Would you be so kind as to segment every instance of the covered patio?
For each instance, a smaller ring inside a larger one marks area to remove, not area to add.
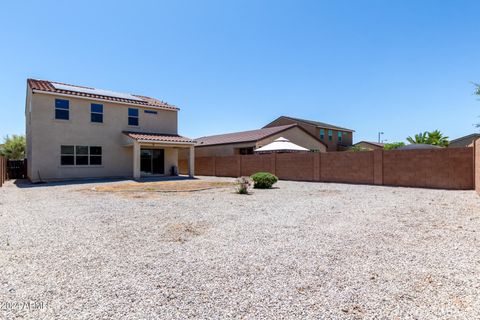
[[[145,133],[124,131],[127,140],[125,146],[132,148],[133,156],[133,179],[140,179],[141,177],[178,175],[178,153],[179,149],[188,149],[188,177],[194,177],[194,140],[181,136],[156,133]]]

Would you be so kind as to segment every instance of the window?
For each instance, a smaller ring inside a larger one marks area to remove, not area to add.
[[[61,146],[61,165],[74,165],[74,146]]]
[[[134,108],[129,108],[128,111],[128,125],[133,126],[138,126],[139,124],[139,114],[138,109]]]
[[[342,140],[342,132],[339,131],[337,135],[338,137],[338,142],[341,142]]]
[[[243,148],[238,148],[238,154],[243,155],[249,155],[254,154],[254,148],[252,147],[247,147]]]
[[[333,134],[332,130],[328,130],[328,140],[331,141],[332,141]]]
[[[324,129],[320,129],[320,139],[323,140],[324,140],[325,130]]]
[[[91,146],[90,149],[90,165],[101,165],[102,163],[102,147],[96,146]]]
[[[157,111],[149,110],[144,110],[144,113],[151,114],[157,114]]]
[[[55,119],[64,120],[69,120],[69,100],[57,99],[55,99]]]
[[[75,164],[78,165],[88,165],[88,146],[76,146],[76,160]]]
[[[99,123],[103,123],[103,105],[101,104],[96,104],[92,103],[91,106],[91,122]]]
[[[78,165],[76,166],[101,165],[102,163],[102,147],[98,146],[61,146],[61,166],[69,166]]]

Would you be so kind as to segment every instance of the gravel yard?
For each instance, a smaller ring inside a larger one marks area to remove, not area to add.
[[[480,318],[480,198],[472,191],[456,191],[280,181],[273,190],[254,190],[252,195],[236,195],[231,187],[193,192],[166,193],[158,192],[94,192],[91,188],[105,183],[74,184],[16,185],[10,182],[0,190],[0,318],[57,319],[279,318],[356,319],[476,319]],[[202,178],[206,180],[233,181],[229,179]]]

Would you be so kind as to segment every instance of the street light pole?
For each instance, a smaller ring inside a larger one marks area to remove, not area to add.
[[[378,132],[378,143],[382,142],[381,141],[381,135],[385,134],[383,133],[385,132]]]

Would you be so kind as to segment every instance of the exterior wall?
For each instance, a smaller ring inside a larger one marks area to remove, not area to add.
[[[201,164],[196,171],[198,175],[211,175],[233,177],[252,174],[259,171],[265,171],[270,172],[285,180],[308,181],[316,181],[369,184],[412,187],[418,187],[467,190],[474,188],[474,175],[475,175],[477,190],[480,194],[480,150],[476,150],[475,155],[477,166],[474,174],[474,148],[461,148],[449,149],[445,148],[436,150],[394,150],[390,151],[376,150],[371,152],[307,153],[295,153],[235,156],[221,157],[206,157],[196,158],[196,164]],[[480,147],[480,141],[477,141],[477,147]]]
[[[480,138],[478,138],[474,143],[474,160],[475,164],[474,175],[474,180],[475,188],[476,192],[480,195]]]
[[[266,145],[281,137],[283,137],[298,145],[311,150],[317,150],[321,152],[326,152],[327,147],[318,140],[311,136],[305,133],[304,131],[297,127],[292,128],[287,130],[268,137],[257,142],[255,147],[258,148]]]
[[[348,131],[341,131],[346,133],[342,136],[342,140],[340,143],[338,140],[338,130],[332,129],[332,138],[331,142],[328,138],[328,132],[329,128],[325,127],[325,135],[323,140],[320,140],[327,145],[327,151],[340,151],[344,149],[338,145],[339,143],[347,146],[351,146],[353,141],[353,133]],[[264,127],[272,127],[285,125],[292,124],[297,124],[310,133],[314,136],[320,138],[320,128],[314,125],[307,123],[287,118],[281,117]]]
[[[147,114],[142,111],[147,108],[139,107],[139,126],[128,126],[128,107],[135,108],[135,106],[117,104],[106,101],[101,102],[71,97],[59,97],[54,95],[38,93],[32,93],[29,89],[26,102],[28,175],[32,181],[58,179],[106,177],[131,177],[133,173],[133,154],[132,147],[125,146],[125,136],[121,131],[132,131],[158,133],[177,134],[177,111],[156,110],[157,114]],[[102,146],[102,166],[60,166],[60,145]],[[70,120],[58,120],[54,119],[56,98],[69,100]],[[103,104],[103,123],[91,123],[90,118],[90,103],[98,103]],[[166,163],[173,163],[178,153],[169,150],[166,154]],[[30,100],[32,106],[30,111],[29,104]]]
[[[205,146],[201,146],[199,145],[195,146],[195,152],[197,157],[222,156],[229,156],[238,154],[238,149],[251,147],[255,149],[272,142],[279,137],[283,137],[288,139],[292,142],[306,148],[322,152],[326,152],[326,146],[297,127],[292,128],[255,142],[238,143],[234,144],[228,144]],[[179,159],[186,160],[189,154],[185,151],[180,151]]]

